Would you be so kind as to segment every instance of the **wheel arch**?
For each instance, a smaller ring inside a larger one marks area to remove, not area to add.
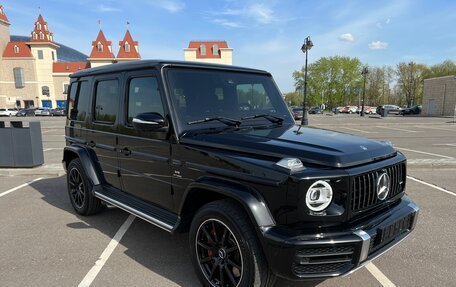
[[[178,231],[187,231],[191,223],[193,217],[199,208],[208,203],[216,200],[227,199],[231,199],[241,206],[249,217],[250,221],[258,228],[273,226],[276,224],[262,196],[255,190],[247,186],[242,185],[238,183],[216,178],[204,178],[190,184],[185,191],[179,211],[181,220]]]
[[[79,158],[86,174],[93,185],[98,185],[104,182],[103,176],[99,165],[95,155],[93,151],[89,150],[85,147],[76,144],[64,147],[63,162],[66,170],[71,161],[77,158]]]

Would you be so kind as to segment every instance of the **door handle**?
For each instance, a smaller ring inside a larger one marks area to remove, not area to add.
[[[129,156],[131,154],[131,150],[126,147],[125,146],[122,150],[121,148],[121,153],[127,156]]]
[[[95,148],[96,144],[94,141],[90,141],[88,144],[89,146],[93,148],[94,146]]]

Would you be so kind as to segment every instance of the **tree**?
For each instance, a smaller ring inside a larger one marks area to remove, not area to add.
[[[391,84],[394,78],[394,70],[389,66],[384,66],[382,67],[376,67],[370,68],[368,76],[367,86],[366,90],[367,98],[367,105],[373,106],[385,103],[393,103],[391,88]]]
[[[300,106],[302,103],[302,97],[299,92],[300,91],[296,91],[294,92],[290,92],[285,94],[285,102],[290,106]]]
[[[396,69],[397,81],[401,92],[405,97],[405,101],[408,107],[421,102],[422,97],[423,93],[423,82],[425,73],[428,69],[425,65],[412,62],[408,63],[402,62],[397,65]]]
[[[324,102],[330,109],[336,106],[357,103],[359,90],[361,86],[362,80],[361,71],[362,65],[360,60],[356,58],[337,56],[332,57],[323,57],[308,66],[308,88],[307,93],[309,105],[320,105]],[[304,85],[304,67],[299,71],[295,71],[293,75],[295,82],[295,86],[297,90],[301,89]]]

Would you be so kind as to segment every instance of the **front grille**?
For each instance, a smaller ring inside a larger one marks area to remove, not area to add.
[[[292,268],[295,274],[300,277],[311,276],[317,274],[325,275],[337,274],[341,274],[345,272],[353,266],[354,246],[344,246],[315,247],[302,249],[296,252],[295,259]]]
[[[389,175],[390,181],[390,189],[388,195],[384,200],[387,200],[395,196],[404,190],[405,184],[406,168],[405,163],[401,163],[373,171],[355,176],[352,178],[351,199],[351,208],[352,212],[358,212],[375,206],[381,203],[377,196],[377,180],[379,175],[384,171]]]

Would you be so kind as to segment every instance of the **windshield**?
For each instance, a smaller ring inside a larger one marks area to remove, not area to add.
[[[268,115],[283,118],[285,123],[294,124],[288,109],[270,76],[258,74],[229,71],[184,69],[169,69],[168,74],[170,95],[177,115],[181,131],[219,126],[225,126],[219,121],[208,121],[195,124],[193,122],[205,119],[220,117],[238,120],[247,117],[251,118],[242,120],[242,126],[272,123],[266,118],[262,117],[252,118],[257,115]]]

